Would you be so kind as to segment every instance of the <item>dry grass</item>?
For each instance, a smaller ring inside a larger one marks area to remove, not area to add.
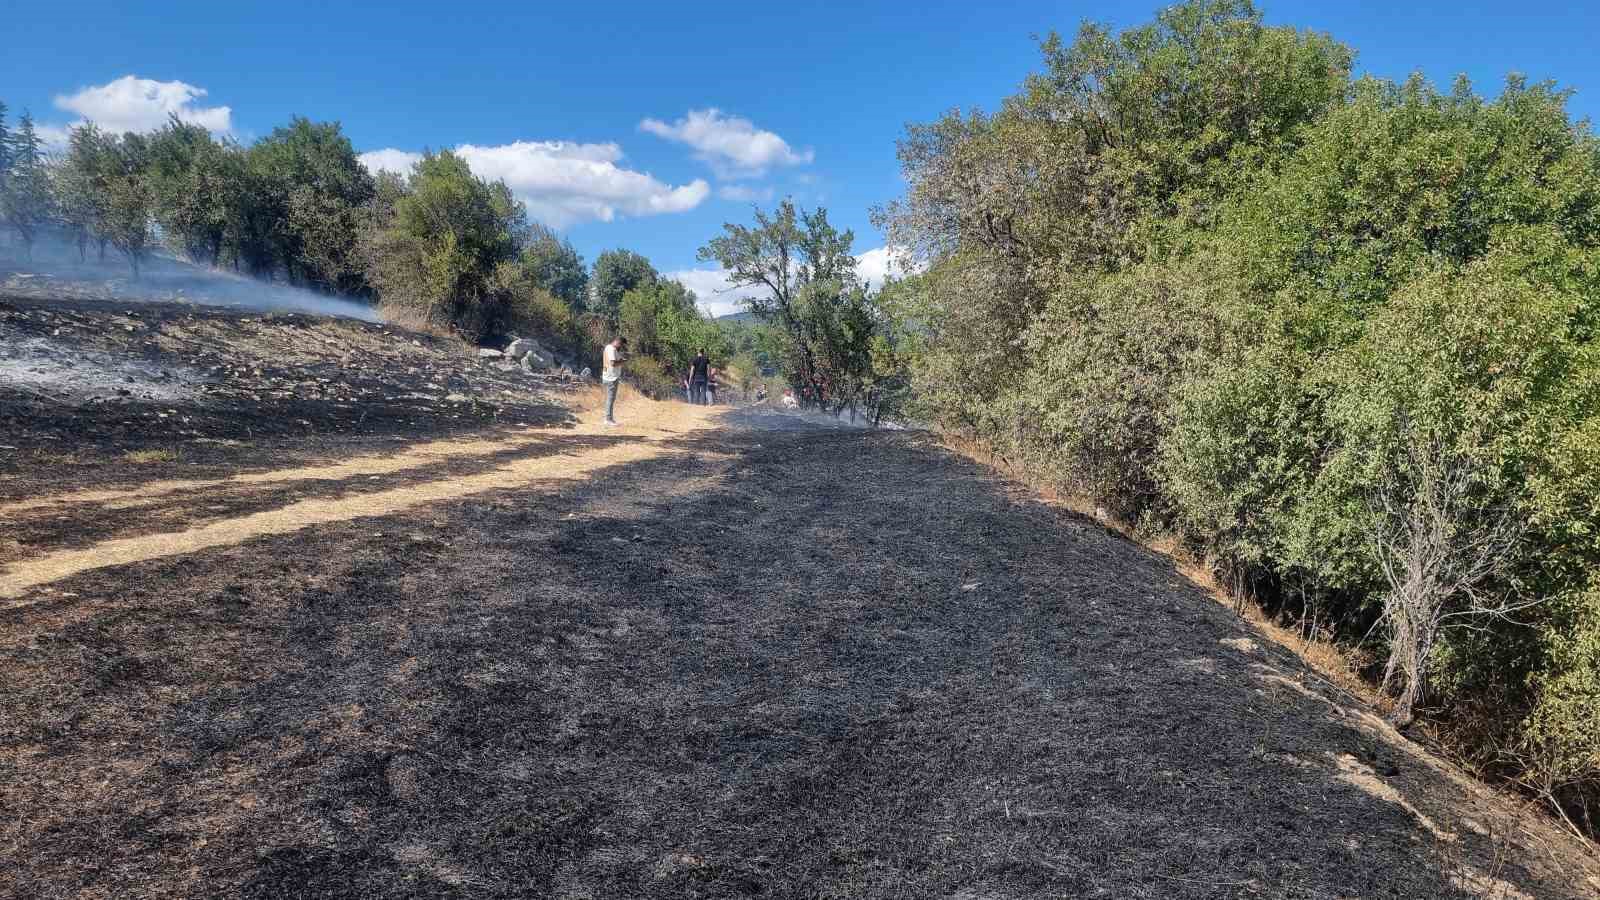
[[[138,464],[168,463],[175,462],[179,459],[179,455],[176,451],[168,449],[143,449],[126,451],[123,455],[123,460],[129,463]]]
[[[423,313],[413,308],[384,303],[380,303],[377,308],[381,318],[384,322],[410,331],[427,334],[439,338],[453,339],[458,337],[449,327],[430,318]]]
[[[178,532],[145,534],[106,541],[84,549],[61,550],[16,562],[0,570],[0,598],[19,598],[30,590],[90,569],[129,564],[240,543],[266,535],[284,534],[319,525],[394,514],[493,490],[526,486],[535,482],[585,478],[606,468],[645,459],[667,452],[661,440],[704,427],[713,415],[707,408],[655,402],[634,396],[617,408],[625,427],[605,428],[590,412],[577,428],[543,432],[544,439],[612,435],[626,439],[612,445],[566,454],[521,457],[486,472],[345,497],[307,499],[238,518],[225,519]],[[306,470],[298,469],[283,473],[262,473],[242,477],[254,481],[303,479]],[[441,442],[431,445],[425,456],[437,459],[461,452],[462,447]],[[349,477],[375,469],[371,462],[344,466],[340,473]],[[535,443],[527,435],[489,446],[491,450]],[[382,468],[390,470],[405,463],[386,459]],[[465,444],[473,453],[485,449],[480,443]],[[171,483],[161,483],[159,490],[171,490]]]

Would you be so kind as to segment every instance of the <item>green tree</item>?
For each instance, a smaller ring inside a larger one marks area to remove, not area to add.
[[[16,132],[9,137],[9,161],[0,202],[6,220],[22,241],[25,257],[30,258],[40,230],[53,217],[53,194],[39,139],[31,115],[25,112],[20,118]]]
[[[910,130],[900,146],[907,196],[876,213],[892,244],[928,263],[925,272],[875,298],[874,376],[909,365],[916,413],[964,433],[1044,480],[1086,493],[1138,526],[1175,531],[1231,584],[1320,632],[1340,635],[1386,657],[1400,720],[1418,710],[1454,732],[1483,768],[1527,784],[1580,821],[1600,806],[1600,513],[1600,308],[1600,143],[1566,111],[1566,92],[1512,78],[1498,98],[1480,98],[1464,80],[1443,93],[1417,77],[1404,84],[1349,79],[1351,51],[1322,35],[1264,25],[1252,5],[1239,0],[1188,0],[1122,33],[1086,24],[1071,43],[1046,39],[1043,70],[992,114],[956,113]],[[793,310],[803,292],[780,284],[792,264],[754,229],[740,237]],[[787,333],[792,346],[821,346],[845,316]]]
[[[568,241],[560,238],[548,227],[536,224],[530,226],[528,239],[522,252],[521,263],[529,272],[535,284],[564,302],[574,311],[582,310],[585,305],[589,275],[582,258]]]
[[[148,254],[153,235],[151,228],[155,204],[147,172],[148,146],[143,136],[130,133],[119,138],[103,138],[99,143],[96,162],[97,179],[102,195],[99,233],[122,253],[136,280],[140,275],[140,265]]]
[[[92,122],[70,128],[67,151],[56,167],[55,186],[59,213],[72,234],[80,252],[80,260],[86,259],[88,242],[92,240],[99,245],[99,259],[103,264],[109,237],[107,226],[107,190],[111,168],[111,149],[108,145],[108,139]]]
[[[473,175],[465,161],[448,151],[426,154],[411,175],[407,191],[392,200],[392,210],[383,219],[369,220],[361,240],[366,274],[384,305],[437,324],[447,324],[474,340],[500,328],[509,300],[502,289],[518,279],[500,269],[518,255],[518,234],[525,234],[526,213],[503,183],[489,183]]]
[[[149,173],[156,219],[169,246],[194,261],[214,265],[220,262],[231,223],[241,202],[240,170],[229,158],[236,150],[213,139],[206,128],[183,122],[174,115],[163,128],[150,137]]]
[[[249,192],[258,208],[245,230],[251,238],[264,237],[271,248],[274,262],[290,282],[337,293],[357,294],[366,289],[356,243],[362,208],[374,197],[374,183],[338,123],[314,123],[300,116],[250,147],[247,157],[251,181]]]
[[[757,208],[754,227],[725,223],[723,233],[698,250],[699,260],[718,262],[733,285],[758,289],[758,293],[746,301],[749,309],[762,320],[785,332],[796,355],[792,373],[799,381],[809,381],[818,374],[815,344],[807,337],[817,333],[819,304],[827,305],[823,297],[839,298],[856,285],[855,261],[851,253],[852,231],[839,232],[828,222],[825,208],[808,214],[786,199],[770,214]]]
[[[622,298],[627,292],[660,281],[659,274],[646,258],[632,251],[619,249],[603,252],[596,258],[588,286],[588,311],[614,324],[619,320]]]

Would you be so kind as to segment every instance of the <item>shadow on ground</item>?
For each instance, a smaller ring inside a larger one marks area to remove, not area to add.
[[[78,577],[58,585],[79,597],[1,614],[0,796],[7,797],[0,844],[14,850],[0,893],[18,897],[232,895],[247,897],[847,897],[851,898],[1194,897],[1475,897],[1475,876],[1539,897],[1580,896],[1569,876],[1434,809],[1382,795],[1391,776],[1446,796],[1446,781],[1370,738],[1359,716],[1305,686],[1294,659],[1256,644],[1243,625],[1175,573],[1169,561],[1024,494],[915,433],[724,430],[679,442],[688,454],[621,466],[592,481],[479,496],[399,519],[366,520]]]

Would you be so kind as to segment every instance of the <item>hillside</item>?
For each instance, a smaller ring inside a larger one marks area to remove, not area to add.
[[[761,323],[761,318],[754,313],[747,311],[732,313],[716,317],[716,321],[724,323],[743,325],[757,325]]]
[[[1582,897],[1600,890],[1600,867],[1578,841],[1466,779],[1215,602],[1164,558],[955,455],[925,432],[819,428],[770,410],[719,411],[623,397],[618,430],[596,424],[591,388],[500,369],[463,345],[375,323],[193,307],[0,299],[1,518],[0,575],[0,845],[9,849],[0,897],[1050,897]]]

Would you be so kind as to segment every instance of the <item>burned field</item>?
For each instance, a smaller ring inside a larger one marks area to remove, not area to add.
[[[573,385],[555,380],[535,381],[509,367],[478,359],[458,342],[369,322],[292,313],[265,313],[188,304],[98,300],[50,300],[0,293],[0,502],[56,491],[277,468],[291,463],[394,449],[400,443],[474,433],[505,424],[569,425],[574,417],[559,398]]]
[[[647,441],[652,453],[569,480],[543,482],[78,574],[0,604],[0,717],[0,896],[33,897],[1288,897],[1582,897],[1600,883],[1559,837],[1531,825],[1386,730],[1356,701],[1319,682],[1149,552],[986,473],[917,433],[755,429],[725,426],[654,437],[559,435],[522,452],[577,460]],[[469,471],[418,470],[401,487],[473,477]],[[70,545],[58,530],[32,550]]]

